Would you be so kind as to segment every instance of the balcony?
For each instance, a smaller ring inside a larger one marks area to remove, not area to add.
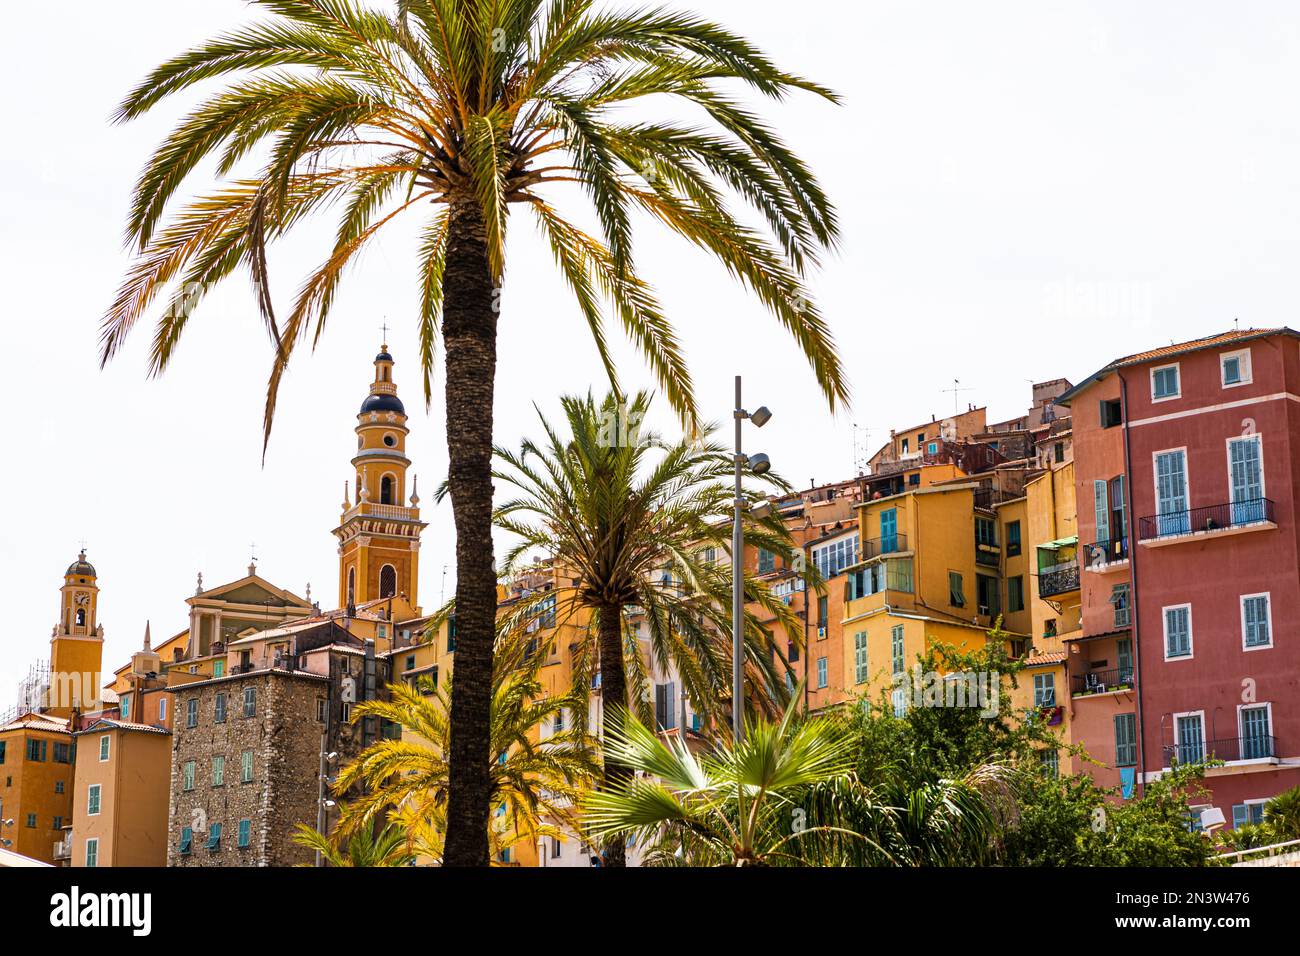
[[[1220,504],[1141,518],[1139,522],[1139,541],[1145,546],[1159,546],[1176,543],[1186,540],[1276,528],[1273,500],[1259,498],[1246,501]]]
[[[1084,562],[1085,570],[1106,570],[1113,565],[1129,561],[1129,542],[1127,537],[1123,537],[1112,540],[1095,542],[1084,546]]]
[[[57,863],[61,861],[70,861],[71,857],[72,843],[71,836],[62,840],[56,841],[53,846],[53,860]]]
[[[1269,735],[1253,735],[1246,737],[1234,737],[1206,741],[1202,744],[1166,745],[1164,749],[1166,761],[1175,761],[1181,764],[1187,764],[1213,760],[1228,763],[1261,760],[1276,760],[1278,753],[1276,737]]]
[[[359,503],[346,512],[343,517],[343,523],[354,517],[371,517],[384,519],[419,522],[419,509],[400,505],[368,502]]]
[[[1115,692],[1125,690],[1132,690],[1134,686],[1134,675],[1132,667],[1093,671],[1084,674],[1072,675],[1071,680],[1071,692],[1073,697],[1081,697]]]
[[[1080,590],[1080,570],[1078,564],[1062,564],[1040,569],[1038,576],[1038,585],[1039,597],[1044,599]]]
[[[892,554],[900,554],[908,552],[907,534],[899,533],[890,535],[871,539],[867,539],[862,542],[862,549],[860,560],[865,561]]]

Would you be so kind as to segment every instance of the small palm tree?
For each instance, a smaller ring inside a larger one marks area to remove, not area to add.
[[[491,714],[491,798],[496,809],[488,839],[495,858],[517,842],[560,833],[559,824],[574,827],[574,805],[598,775],[593,742],[570,715],[587,704],[582,696],[546,697],[538,673],[547,655],[532,652],[523,636],[507,634],[498,647]],[[380,818],[399,827],[412,854],[437,860],[443,859],[449,782],[450,710],[452,676],[437,687],[415,688],[403,683],[390,685],[390,699],[359,704],[354,710],[354,721],[372,716],[401,725],[404,739],[377,741],[341,770],[334,786],[336,794],[358,793],[344,808],[335,832],[347,836],[369,831]],[[563,728],[550,732],[560,722]]]
[[[1279,842],[1283,842],[1300,839],[1300,785],[1283,792],[1272,798],[1265,806],[1265,821],[1278,837]]]
[[[319,342],[344,273],[395,222],[418,215],[420,234],[411,280],[421,302],[417,316],[426,401],[431,401],[435,348],[441,335],[451,496],[456,526],[459,650],[448,861],[457,865],[487,864],[488,756],[496,579],[492,562],[490,469],[499,297],[507,263],[507,226],[512,209],[528,209],[569,288],[612,382],[606,301],[685,423],[699,422],[692,381],[672,325],[632,261],[632,223],[639,213],[692,243],[753,292],[793,337],[832,408],[848,399],[847,383],[829,331],[805,288],[804,276],[837,241],[836,214],[811,171],[731,87],[776,100],[801,89],[834,100],[829,90],[781,70],[744,38],[692,14],[612,9],[593,0],[399,0],[393,13],[350,0],[253,0],[272,17],[189,49],[153,70],[122,102],[116,118],[129,121],[201,83],[225,83],[186,116],[149,159],[134,190],[127,233],[138,254],[103,322],[100,354],[108,362],[160,295],[167,301],[154,330],[150,372],[165,370],[199,300],[242,266],[250,270],[274,352],[263,427],[269,438],[278,387],[296,346]],[[273,308],[267,248],[329,206],[342,209],[334,240],[321,266],[305,279],[287,314]],[[225,183],[167,218],[168,208],[191,174],[213,164]],[[631,116],[626,107],[663,100],[707,118],[708,125]],[[599,225],[594,235],[574,223],[590,211]],[[550,325],[545,310],[530,321]]]
[[[337,867],[392,867],[412,865],[414,857],[409,848],[405,834],[395,826],[386,826],[377,831],[370,827],[359,828],[345,839],[339,834],[328,836],[303,824],[297,824],[293,842],[319,853],[327,865]]]
[[[590,793],[584,802],[586,827],[596,837],[634,834],[649,844],[648,863],[662,865],[875,865],[898,866],[937,865],[983,861],[1005,811],[1009,773],[998,767],[982,767],[963,780],[946,780],[917,794],[889,793],[861,784],[854,772],[854,739],[838,718],[798,719],[794,702],[779,722],[754,721],[739,746],[726,737],[715,743],[707,755],[698,758],[677,741],[663,742],[632,717],[605,746],[642,775],[615,789]]]
[[[518,603],[505,618],[506,627],[521,627],[561,607],[567,620],[586,621],[587,642],[575,652],[574,693],[584,693],[591,683],[586,663],[597,657],[606,727],[627,707],[637,711],[649,723],[647,660],[625,617],[635,607],[648,623],[649,655],[663,667],[674,667],[698,713],[711,718],[730,697],[732,664],[731,625],[732,579],[730,565],[716,560],[730,545],[734,496],[732,457],[706,437],[669,443],[643,425],[652,399],[644,392],[627,401],[612,393],[598,404],[591,396],[562,398],[567,435],[540,416],[546,439],[541,444],[526,439],[516,453],[497,447],[495,478],[517,495],[497,507],[494,522],[519,539],[506,556],[506,572],[541,550],[563,568],[558,587]],[[752,701],[779,715],[789,697],[790,668],[771,631],[749,612],[744,623]],[[747,597],[783,630],[786,642],[802,643],[802,621],[762,581],[746,576]],[[789,559],[797,549],[782,519],[776,515],[748,523],[747,541]],[[631,772],[606,755],[605,782],[615,784]],[[623,865],[621,840],[606,849],[608,866]],[[769,488],[784,488],[784,482],[770,474],[763,477]]]

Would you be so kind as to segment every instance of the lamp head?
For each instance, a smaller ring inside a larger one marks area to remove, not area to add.
[[[772,415],[771,411],[765,406],[761,406],[750,414],[750,419],[755,426],[761,428],[771,419]]]
[[[752,506],[749,510],[752,517],[759,520],[765,519],[771,515],[773,510],[770,501],[764,500]]]
[[[771,468],[771,463],[769,457],[763,453],[758,453],[747,457],[748,464],[753,474],[758,475],[763,475],[769,472]]]

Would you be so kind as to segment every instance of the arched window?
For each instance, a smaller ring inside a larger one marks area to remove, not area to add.
[[[392,475],[384,475],[381,480],[381,504],[396,504],[395,497],[395,483]]]
[[[355,568],[349,568],[347,582],[347,603],[350,605],[355,603]]]
[[[86,612],[84,608],[78,608],[75,613],[75,625],[79,627],[86,625]]]
[[[380,583],[379,596],[383,598],[395,596],[396,592],[396,572],[394,566],[385,564],[381,569],[379,583]]]

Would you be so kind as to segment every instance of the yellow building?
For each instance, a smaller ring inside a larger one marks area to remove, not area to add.
[[[22,714],[0,727],[0,847],[46,863],[67,857],[56,845],[62,842],[65,829],[73,820],[73,740],[68,721],[60,717],[32,712]]]
[[[166,866],[167,854],[168,781],[171,764],[171,733],[159,727],[102,718],[76,734],[75,791],[76,809],[69,848],[72,866],[124,867],[135,866]]]
[[[942,644],[968,652],[986,647],[988,633],[1002,610],[996,512],[982,504],[980,483],[967,480],[954,483],[919,485],[915,490],[869,500],[859,504],[859,563],[850,569],[843,630],[845,682],[857,693],[877,703],[888,696],[898,713],[915,701],[913,682],[901,683],[921,658]],[[1008,634],[1014,641],[1024,634]]]
[[[407,417],[392,377],[393,359],[384,344],[375,359],[375,378],[357,416],[358,451],[352,461],[355,471],[355,498],[350,495],[346,482],[340,524],[334,531],[340,546],[339,605],[348,608],[378,599],[401,596],[418,612],[418,563],[420,536],[425,524],[420,519],[418,493],[413,480],[408,505],[406,474],[411,463],[406,455]]]

